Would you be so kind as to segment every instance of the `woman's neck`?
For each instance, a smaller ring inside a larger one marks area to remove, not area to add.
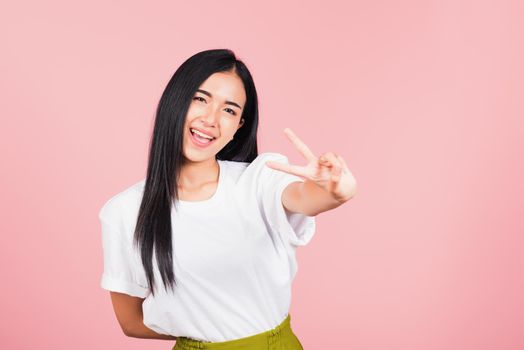
[[[199,162],[186,161],[182,166],[178,179],[178,187],[182,189],[187,189],[189,190],[199,188],[206,184],[218,182],[219,174],[219,164],[215,158],[211,158],[207,160]]]

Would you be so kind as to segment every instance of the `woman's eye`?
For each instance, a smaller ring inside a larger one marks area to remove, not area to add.
[[[233,115],[236,115],[236,112],[230,108],[226,108],[226,110],[232,111],[227,113],[229,113]]]
[[[207,101],[203,98],[199,96],[195,96],[193,99],[193,100],[197,100],[202,102],[206,102]],[[229,108],[226,108],[226,111],[231,114],[234,115],[236,115],[236,113],[233,109]]]

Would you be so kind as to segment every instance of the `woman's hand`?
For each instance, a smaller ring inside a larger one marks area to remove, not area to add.
[[[356,180],[344,160],[341,156],[332,152],[327,152],[318,157],[314,155],[304,142],[301,141],[295,133],[288,128],[284,129],[286,135],[300,153],[305,157],[308,162],[305,166],[291,165],[270,161],[266,162],[267,166],[273,169],[281,171],[298,176],[317,185],[325,191],[337,201],[342,203],[353,197],[356,191]]]

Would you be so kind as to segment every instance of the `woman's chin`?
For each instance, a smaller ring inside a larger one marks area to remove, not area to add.
[[[184,150],[183,155],[186,161],[195,162],[201,162],[212,158],[213,159],[217,158],[216,157],[216,153],[215,153],[210,150],[204,150],[206,151],[189,149],[188,150]]]

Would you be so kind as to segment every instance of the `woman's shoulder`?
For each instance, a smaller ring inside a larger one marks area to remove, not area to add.
[[[133,217],[138,211],[143,193],[145,184],[145,178],[144,178],[126,187],[122,190],[114,194],[104,202],[99,211],[99,216],[100,220],[110,223],[116,220],[121,220],[127,217]]]
[[[252,179],[256,179],[261,176],[272,170],[264,164],[268,161],[287,162],[287,157],[282,154],[275,152],[264,152],[257,155],[257,156],[252,162],[244,162],[225,160],[221,160],[226,166],[228,175],[236,182],[242,179],[247,180]]]
[[[220,161],[227,165],[228,169],[239,170],[237,171],[242,171],[249,167],[250,168],[261,168],[265,162],[270,160],[273,161],[278,161],[287,160],[287,157],[280,153],[274,152],[264,152],[257,155],[257,156],[253,161],[249,162],[245,162],[226,160],[222,160]]]

